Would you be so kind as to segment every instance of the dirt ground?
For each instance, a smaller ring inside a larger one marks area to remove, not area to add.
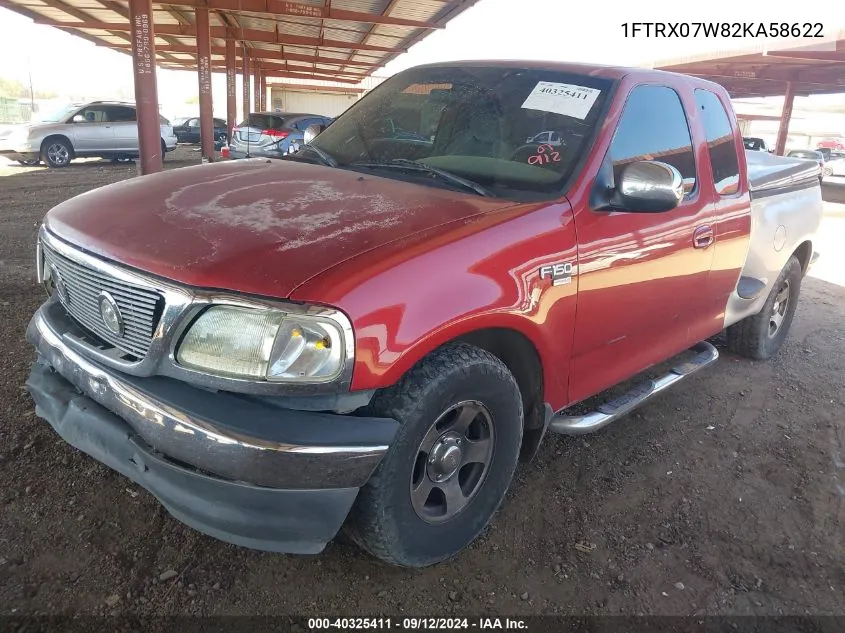
[[[0,164],[0,502],[0,614],[294,614],[517,615],[540,614],[845,614],[845,302],[845,205],[828,204],[820,246],[826,256],[806,280],[790,341],[776,360],[759,364],[724,352],[718,364],[674,388],[624,420],[582,440],[549,436],[534,463],[520,469],[508,499],[486,534],[454,561],[417,572],[386,567],[346,544],[331,544],[321,556],[297,557],[262,553],[227,545],[193,531],[174,520],[145,491],[66,444],[38,417],[24,384],[34,354],[24,339],[25,324],[45,296],[34,280],[34,247],[38,222],[50,207],[85,190],[134,176],[136,166],[88,160],[59,171]],[[197,162],[197,152],[181,148],[165,162],[168,169]],[[845,202],[844,184],[825,186],[826,200]],[[163,582],[159,576],[172,569],[177,576]]]

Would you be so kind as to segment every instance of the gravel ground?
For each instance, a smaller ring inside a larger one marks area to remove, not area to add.
[[[148,493],[64,443],[38,418],[24,384],[34,354],[23,338],[26,321],[45,297],[34,281],[34,244],[39,220],[49,208],[72,195],[135,175],[135,166],[88,160],[59,171],[0,164],[0,349],[0,597],[0,614],[374,614],[387,611],[412,615],[561,614],[839,614],[845,613],[845,545],[843,539],[845,484],[845,325],[845,255],[845,206],[829,203],[822,238],[825,257],[806,280],[792,335],[783,352],[771,362],[757,363],[724,352],[719,362],[604,431],[584,439],[548,438],[534,463],[520,469],[508,500],[485,535],[453,561],[418,572],[385,567],[346,544],[331,544],[321,556],[299,557],[260,553],[224,544],[189,529],[170,517]],[[167,169],[197,162],[197,153],[182,147],[166,160]],[[845,203],[845,186],[827,185],[825,197]]]

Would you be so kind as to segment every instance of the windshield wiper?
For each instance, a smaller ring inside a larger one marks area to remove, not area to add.
[[[318,157],[320,162],[325,165],[331,167],[338,167],[338,161],[329,154],[317,147],[309,144],[303,144],[297,153],[301,152],[306,149],[311,150]],[[289,154],[290,157],[295,157],[297,154]]]
[[[361,163],[354,163],[350,166],[377,168],[381,167],[407,169],[425,172],[438,177],[452,184],[458,185],[466,189],[470,189],[479,195],[486,197],[497,197],[492,191],[475,182],[456,175],[448,171],[433,167],[426,164],[408,159],[397,158],[387,162]]]

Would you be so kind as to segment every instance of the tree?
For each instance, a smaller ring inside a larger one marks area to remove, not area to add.
[[[21,98],[25,98],[29,96],[29,90],[24,84],[17,80],[13,79],[0,77],[0,96],[17,99]]]

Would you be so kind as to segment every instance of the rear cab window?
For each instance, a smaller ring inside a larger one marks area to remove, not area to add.
[[[727,196],[735,194],[740,190],[739,181],[739,162],[736,149],[735,140],[728,115],[722,103],[716,94],[708,90],[702,89],[696,89],[694,93],[697,110],[703,122],[715,189],[720,196]]]
[[[641,85],[635,87],[628,96],[610,148],[615,182],[619,178],[622,168],[627,164],[638,161],[661,161],[674,167],[681,173],[687,195],[695,191],[697,184],[697,174],[690,130],[680,98],[674,89],[657,85]]]
[[[270,114],[250,113],[246,121],[245,121],[240,124],[241,128],[246,126],[263,130],[268,129],[272,129],[279,130],[284,128],[285,120],[279,116]]]

